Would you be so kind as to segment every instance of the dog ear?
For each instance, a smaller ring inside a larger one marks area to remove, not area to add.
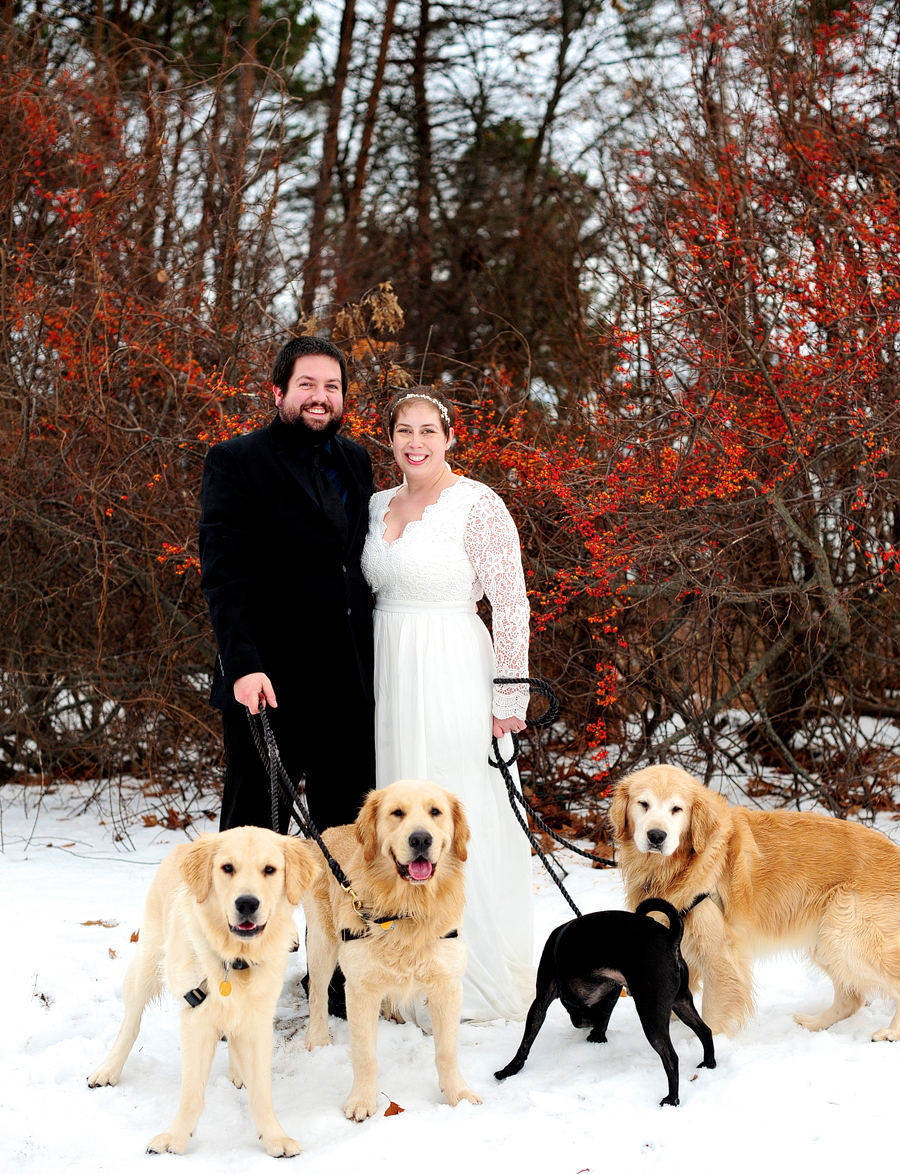
[[[354,826],[357,838],[363,848],[364,858],[368,863],[372,863],[375,859],[377,852],[377,834],[376,827],[379,810],[383,792],[376,790],[371,790],[367,795]]]
[[[302,893],[308,890],[321,871],[321,854],[319,849],[307,844],[295,837],[285,837],[284,855],[285,859],[285,893],[290,903],[295,906],[299,903]]]
[[[468,856],[467,845],[470,838],[470,829],[463,804],[455,795],[451,797],[451,815],[453,822],[453,836],[451,846],[452,852],[460,862],[465,862]]]
[[[690,825],[691,844],[696,854],[707,850],[714,835],[721,830],[723,819],[722,807],[727,805],[720,795],[697,783],[692,798]]]
[[[181,870],[185,882],[198,903],[204,903],[209,893],[211,885],[213,856],[217,845],[217,834],[208,832],[197,839],[182,857]]]
[[[621,843],[632,837],[628,824],[627,812],[630,795],[630,789],[631,775],[619,781],[614,789],[607,817],[612,826],[615,842]]]

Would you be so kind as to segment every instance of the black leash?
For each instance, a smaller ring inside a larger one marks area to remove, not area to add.
[[[570,851],[607,867],[616,867],[616,862],[579,848],[555,832],[535,809],[529,804],[515,784],[509,768],[518,758],[520,748],[518,735],[512,731],[513,753],[507,761],[502,757],[496,737],[492,737],[492,746],[496,761],[488,757],[489,765],[500,770],[514,814],[536,854],[571,908],[580,919],[582,914],[565,888],[562,878],[550,861],[528,826],[527,819],[520,808],[529,813],[537,826]],[[541,728],[550,725],[559,714],[559,703],[549,683],[539,678],[495,678],[493,684],[509,685],[513,684],[528,685],[531,691],[545,697],[549,701],[546,710],[537,719],[526,719],[526,725],[532,728]]]
[[[254,741],[261,758],[269,773],[272,808],[272,829],[278,833],[280,825],[280,797],[284,799],[303,833],[317,843],[338,883],[345,889],[349,888],[349,880],[324,843],[309,814],[301,794],[294,785],[282,763],[266,712],[265,707],[261,706],[257,715],[252,714],[248,707],[247,714]],[[253,716],[259,717],[264,744]],[[305,780],[301,779],[300,787],[303,788]]]
[[[258,713],[265,743],[261,739],[253,716],[248,707],[247,712],[253,737],[261,758],[269,773],[272,804],[273,831],[279,832],[280,822],[280,798],[284,799],[303,834],[317,843],[336,881],[351,899],[354,911],[365,921],[389,927],[390,923],[410,917],[410,914],[403,913],[382,917],[375,917],[366,909],[340,865],[327,848],[311,817],[300,792],[294,785],[283,765],[265,709],[263,704]],[[305,785],[301,778],[300,789]]]

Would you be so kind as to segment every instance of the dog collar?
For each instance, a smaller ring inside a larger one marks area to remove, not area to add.
[[[414,918],[414,914],[410,912],[404,912],[384,917],[377,917],[364,906],[362,899],[353,889],[349,881],[340,885],[343,890],[350,898],[354,912],[365,922],[375,924],[388,929],[394,921]]]
[[[342,929],[340,933],[341,940],[345,942],[364,939],[371,937],[371,931],[368,926],[359,932],[348,928]],[[459,937],[458,930],[455,929],[442,936],[441,940],[446,939],[455,938]],[[375,921],[384,928],[390,929],[393,923],[390,918],[383,921]]]
[[[219,987],[220,994],[226,997],[231,993],[231,985],[227,978],[229,966],[235,970],[244,970],[250,968],[250,963],[240,957],[230,962],[223,961],[225,976]],[[200,1005],[206,1000],[208,993],[203,984],[185,993],[183,998],[192,1009]]]
[[[697,895],[689,905],[678,912],[682,919],[686,917],[692,910],[704,900],[708,898],[712,894],[705,892]]]
[[[697,906],[704,900],[713,896],[711,892],[702,892],[695,897],[691,903],[679,911],[679,916],[683,919]],[[644,884],[643,889],[644,893],[649,895],[649,882]]]
[[[230,963],[223,960],[224,977],[222,981],[219,985],[219,993],[224,997],[230,996],[232,986],[228,978],[229,964],[232,969],[239,970],[249,969],[250,964],[244,959],[239,958],[234,960]]]
[[[390,929],[394,922],[400,920],[413,919],[415,915],[409,912],[404,912],[384,917],[376,917],[364,909],[355,910],[362,920],[386,929]]]

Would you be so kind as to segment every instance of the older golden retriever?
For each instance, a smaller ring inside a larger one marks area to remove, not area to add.
[[[384,999],[396,1004],[424,993],[433,1024],[436,1066],[441,1090],[450,1106],[464,1099],[477,1104],[481,1098],[467,1086],[457,1065],[456,1048],[467,948],[459,936],[464,906],[463,864],[466,859],[469,830],[462,806],[455,796],[431,782],[409,780],[369,793],[355,824],[328,829],[322,837],[348,877],[359,905],[326,870],[302,899],[308,922],[309,999],[310,1011],[307,1048],[329,1044],[326,989],[337,961],[346,977],[346,999],[354,1083],[342,1110],[349,1119],[361,1121],[375,1113],[377,1094],[376,1036],[379,1013]]]
[[[813,813],[755,811],[733,806],[679,768],[657,765],[624,778],[615,789],[610,811],[629,907],[633,909],[647,896],[663,898],[684,912],[683,954],[691,970],[692,986],[702,981],[702,1016],[713,1032],[735,1033],[753,1011],[752,961],[755,957],[784,950],[802,950],[832,978],[834,1005],[817,1015],[795,1014],[796,1022],[813,1031],[822,1030],[853,1014],[863,1003],[867,992],[878,991],[895,1000],[895,1013],[890,1026],[874,1032],[873,1040],[900,1040],[900,851],[884,835],[855,823]]]
[[[320,852],[304,843],[261,828],[239,827],[176,847],[161,864],[149,888],[137,951],[127,970],[123,986],[125,1017],[108,1058],[87,1078],[90,1088],[116,1084],[139,1031],[143,1008],[166,986],[181,1004],[182,1091],[178,1111],[168,1128],[150,1141],[146,1151],[182,1153],[198,1122],[215,1048],[224,1034],[229,1044],[229,1076],[238,1087],[248,1088],[251,1113],[268,1154],[278,1157],[296,1155],[301,1149],[281,1128],[272,1106],[271,1071],[274,1011],[283,984],[289,949],[297,938],[291,912],[320,869]]]

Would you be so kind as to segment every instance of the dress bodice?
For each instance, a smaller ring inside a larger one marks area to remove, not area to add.
[[[362,557],[362,570],[377,599],[430,603],[476,602],[486,595],[492,606],[492,625],[498,676],[527,677],[529,630],[529,612],[517,529],[500,497],[487,486],[463,476],[442,492],[437,502],[427,506],[421,519],[409,522],[398,539],[388,544],[384,538],[386,513],[399,486],[374,494],[370,500],[369,530]],[[527,689],[516,687],[496,687],[493,710],[496,717],[523,716]]]

